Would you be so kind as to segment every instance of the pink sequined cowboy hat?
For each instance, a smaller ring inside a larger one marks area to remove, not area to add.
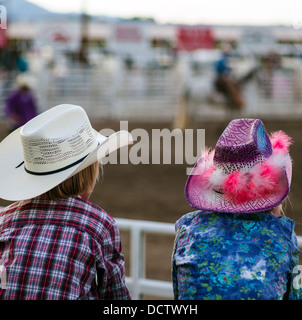
[[[282,131],[273,132],[269,137],[261,120],[257,119],[238,119],[230,122],[220,137],[213,152],[208,149],[204,150],[202,156],[196,163],[187,181],[185,189],[186,199],[191,206],[198,209],[221,212],[247,213],[268,211],[276,207],[283,202],[289,193],[292,171],[292,162],[289,153],[289,148],[292,139]]]

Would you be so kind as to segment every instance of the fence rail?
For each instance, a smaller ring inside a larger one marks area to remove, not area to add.
[[[179,104],[183,96],[188,93],[188,108],[193,118],[222,118],[234,116],[226,106],[224,98],[213,90],[213,74],[193,75],[187,77],[185,72],[177,66],[167,69],[139,69],[129,70],[122,65],[107,61],[95,67],[86,67],[71,64],[54,70],[46,65],[32,75],[36,84],[34,88],[38,100],[39,112],[42,112],[53,106],[63,103],[71,103],[81,105],[86,108],[87,114],[95,119],[114,119],[153,121],[172,121],[179,114]],[[302,117],[302,61],[296,59],[290,62],[285,61],[283,68],[276,70],[268,76],[262,69],[242,87],[245,104],[243,110],[237,110],[238,116],[259,117],[293,118]],[[0,115],[3,115],[3,110],[5,98],[13,90],[16,73],[10,73],[0,77]]]
[[[130,231],[130,277],[126,277],[126,283],[132,295],[132,298],[136,300],[141,299],[142,295],[145,294],[168,298],[173,298],[173,290],[171,281],[163,281],[151,279],[146,279],[145,273],[146,269],[146,247],[145,249],[146,241],[146,235],[147,233],[171,235],[175,235],[175,229],[174,224],[170,223],[152,222],[148,221],[125,219],[115,219],[120,229]],[[172,252],[167,253],[172,255]]]

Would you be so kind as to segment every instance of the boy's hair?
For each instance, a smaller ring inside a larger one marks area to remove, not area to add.
[[[71,196],[75,196],[80,194],[89,190],[89,189],[98,178],[99,176],[99,162],[96,162],[91,165],[76,174],[63,182],[49,191],[45,193],[46,197],[50,200],[56,201],[60,199],[65,199]]]

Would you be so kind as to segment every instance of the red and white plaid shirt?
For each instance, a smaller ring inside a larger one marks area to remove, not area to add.
[[[113,218],[97,206],[79,197],[71,197],[65,200],[51,201],[42,196],[23,204],[17,202],[0,211],[0,270],[1,274],[0,291],[0,299],[53,299],[130,299],[130,294],[125,284],[124,257],[121,252],[121,243],[119,230]]]

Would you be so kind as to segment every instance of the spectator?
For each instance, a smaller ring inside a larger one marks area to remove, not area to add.
[[[0,286],[0,299],[61,300],[88,299],[92,300],[105,299],[131,299],[130,294],[125,284],[124,256],[121,252],[120,232],[114,219],[103,210],[88,200],[93,190],[98,176],[99,169],[98,156],[117,149],[116,137],[125,134],[126,139],[121,139],[122,145],[126,145],[132,140],[128,133],[122,131],[107,138],[93,129],[83,108],[72,105],[59,105],[39,115],[11,134],[0,144],[0,156],[2,180],[0,187],[0,198],[16,202],[0,211],[0,268],[4,285]]]
[[[5,114],[7,118],[8,122],[9,130],[12,131],[21,126],[37,115],[37,108],[35,96],[31,88],[31,80],[28,76],[24,75],[19,75],[16,80],[17,88],[10,93],[6,100],[5,107]]]
[[[291,138],[281,131],[275,132],[268,136],[262,122],[257,119],[232,120],[220,137],[213,152],[205,151],[196,164],[186,184],[185,192],[188,203],[199,211],[186,214],[176,222],[177,231],[173,256],[173,286],[176,299],[207,299],[218,300],[262,299],[269,300],[288,299],[301,300],[302,296],[299,280],[298,255],[299,251],[294,228],[294,221],[282,215],[282,204],[288,195],[291,181],[292,164],[289,152]]]

